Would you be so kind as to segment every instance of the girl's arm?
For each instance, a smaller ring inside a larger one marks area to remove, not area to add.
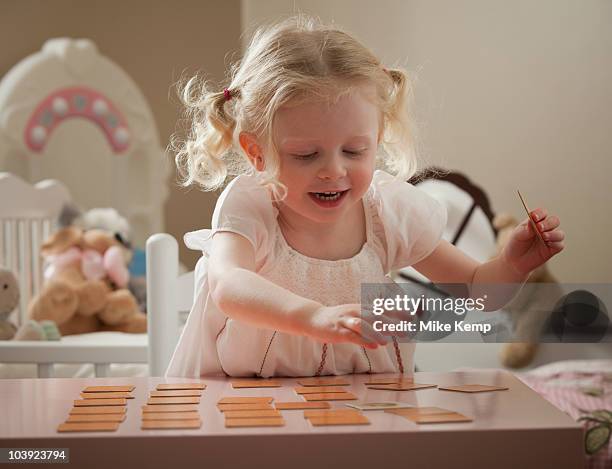
[[[547,216],[545,209],[538,209],[531,212],[531,216],[545,240],[546,245],[539,240],[531,224],[526,220],[516,227],[508,243],[497,257],[487,262],[479,263],[445,240],[441,241],[437,248],[426,258],[415,264],[414,268],[435,283],[448,284],[456,283],[469,285],[470,295],[475,298],[487,295],[486,310],[495,310],[501,308],[514,297],[531,272],[563,249],[564,233],[558,229],[560,222],[556,216]],[[491,287],[487,285],[496,283],[497,287]]]
[[[326,307],[319,303],[300,296],[262,277],[255,272],[255,255],[253,245],[243,236],[230,232],[217,232],[213,237],[211,253],[208,263],[208,279],[211,297],[220,310],[230,317],[260,327],[294,334],[307,335],[325,342],[352,342],[372,349],[387,342],[383,336],[375,331],[360,318],[361,310],[360,305],[342,305],[334,307]]]
[[[508,265],[501,256],[483,263],[478,262],[447,241],[442,240],[436,249],[426,258],[412,266],[436,284],[463,284],[469,286],[470,298],[481,298],[487,295],[486,310],[491,311],[499,309],[512,299],[527,278],[529,274],[520,274]],[[505,288],[491,288],[488,284],[504,285]]]

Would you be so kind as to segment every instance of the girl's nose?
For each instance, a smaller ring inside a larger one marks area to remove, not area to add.
[[[346,169],[341,158],[336,155],[332,155],[325,159],[324,163],[321,167],[318,172],[318,177],[322,179],[338,179],[346,176]]]

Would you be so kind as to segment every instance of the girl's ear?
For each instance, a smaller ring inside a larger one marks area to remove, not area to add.
[[[248,159],[257,171],[263,171],[265,166],[264,163],[263,154],[260,146],[255,135],[251,133],[245,132],[241,132],[239,136],[239,142]]]

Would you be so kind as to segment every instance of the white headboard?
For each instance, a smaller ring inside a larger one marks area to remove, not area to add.
[[[164,149],[160,145],[157,129],[150,107],[136,84],[118,65],[99,53],[94,43],[86,39],[57,38],[46,41],[40,51],[22,60],[7,73],[0,83],[0,169],[18,175],[30,183],[49,178],[60,180],[69,190],[73,201],[84,209],[99,207],[114,207],[128,219],[132,228],[132,241],[143,247],[149,234],[163,231],[163,205],[168,193],[166,178],[168,170]]]
[[[40,250],[43,242],[55,228],[55,223],[64,205],[70,201],[69,191],[59,181],[45,180],[32,185],[9,173],[0,172],[0,266],[8,269],[14,273],[18,279],[20,294],[20,302],[15,323],[19,326],[27,321],[27,307],[30,300],[40,291],[43,279],[42,273],[43,268]]]

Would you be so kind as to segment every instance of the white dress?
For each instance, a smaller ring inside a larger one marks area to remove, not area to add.
[[[256,273],[297,294],[329,306],[361,302],[361,283],[389,283],[389,272],[415,263],[427,256],[439,243],[446,221],[446,212],[442,205],[422,191],[382,171],[376,171],[370,187],[363,198],[366,223],[366,241],[359,253],[349,259],[325,260],[307,257],[288,246],[277,222],[277,212],[267,189],[258,184],[254,176],[243,175],[235,178],[220,195],[213,215],[212,228],[187,233],[184,240],[189,248],[204,252],[196,267],[194,303],[166,373],[167,377],[232,376],[293,376],[334,375],[357,373],[397,372],[401,363],[405,374],[414,372],[414,343],[390,343],[374,350],[347,343],[325,345],[311,338],[259,328],[228,317],[214,304],[209,294],[207,274],[207,259],[214,232],[229,231],[243,235],[255,248]]]

